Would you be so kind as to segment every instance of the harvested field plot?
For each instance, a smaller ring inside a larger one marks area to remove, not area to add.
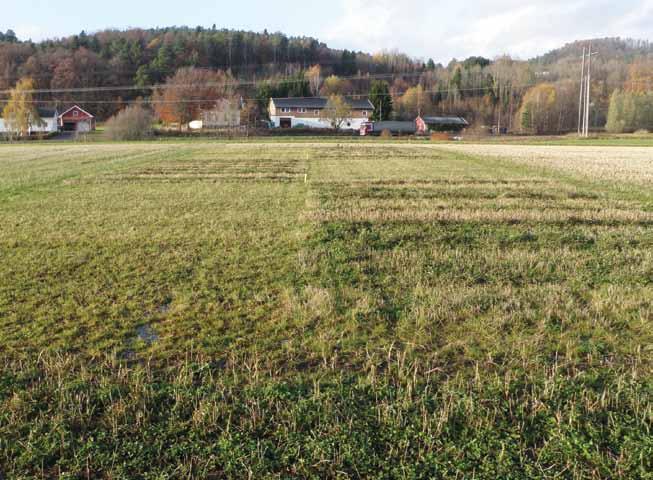
[[[531,166],[541,166],[597,180],[602,180],[610,182],[623,182],[649,186],[653,185],[653,148],[647,147],[614,147],[552,146],[512,145],[447,145],[442,147],[449,151],[475,155],[505,158]]]
[[[606,157],[597,168],[585,151],[528,157],[461,146],[258,144],[154,144],[0,148],[0,359],[0,471],[10,478],[134,478],[145,471],[148,478],[643,478],[653,472],[653,195],[643,180],[653,173],[640,151],[601,150]],[[616,169],[615,182],[608,182],[610,168]]]

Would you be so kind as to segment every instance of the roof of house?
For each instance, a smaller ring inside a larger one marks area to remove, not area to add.
[[[299,97],[295,98],[271,98],[277,108],[297,108],[318,109],[322,109],[326,107],[328,100],[326,97]],[[360,110],[372,110],[375,108],[368,98],[359,98],[345,97],[345,100],[350,104],[353,109]]]
[[[37,108],[38,113],[41,118],[52,118],[58,115],[58,113],[56,109]]]
[[[409,133],[416,133],[416,125],[414,121],[380,121],[378,122],[374,122],[374,130],[379,131],[388,130],[392,132]]]
[[[47,119],[56,117],[58,114],[57,110],[55,109],[37,108],[37,110],[38,114],[41,119]],[[0,109],[0,120],[2,120],[2,112]]]
[[[94,118],[94,116],[77,105],[73,105],[58,116],[62,117],[66,115],[66,114],[75,109],[76,109],[82,112],[92,118]]]
[[[469,126],[469,124],[464,118],[460,117],[443,117],[427,116],[422,118],[427,125],[444,125],[465,126]]]

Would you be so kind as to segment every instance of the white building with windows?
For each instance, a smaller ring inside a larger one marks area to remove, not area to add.
[[[291,128],[300,127],[322,129],[332,128],[329,121],[321,118],[322,112],[327,106],[328,98],[320,97],[305,97],[301,98],[274,98],[270,99],[269,109],[270,119],[275,128]],[[340,129],[347,130],[359,130],[363,123],[367,123],[372,116],[374,107],[368,98],[358,99],[346,96],[345,100],[352,108],[351,118],[346,119]]]
[[[33,122],[31,123],[29,132],[30,134],[45,133],[54,133],[58,131],[59,127],[58,121],[59,117],[58,111],[56,109],[52,110],[48,109],[38,108],[38,113],[43,123]],[[0,118],[0,134],[9,133],[8,126],[4,119]]]

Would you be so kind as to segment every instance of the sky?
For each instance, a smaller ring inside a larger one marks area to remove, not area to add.
[[[615,36],[650,40],[653,21],[653,0],[468,0],[464,1],[416,0],[277,0],[249,0],[245,1],[223,0],[113,0],[98,2],[74,0],[57,1],[51,0],[0,0],[0,30],[13,29],[21,39],[39,40],[75,34],[83,30],[91,32],[107,28],[148,27],[180,25],[243,29],[257,31],[280,31],[290,35],[313,36],[335,48],[346,48],[372,53],[383,50],[397,50],[421,59],[433,58],[436,62],[447,63],[453,58],[481,55],[491,58],[505,54],[524,59],[539,55],[575,40]]]

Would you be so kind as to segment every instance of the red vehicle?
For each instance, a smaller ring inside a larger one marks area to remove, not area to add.
[[[366,136],[371,135],[374,130],[374,124],[371,122],[366,122],[361,125],[360,130],[360,135],[362,136]]]

